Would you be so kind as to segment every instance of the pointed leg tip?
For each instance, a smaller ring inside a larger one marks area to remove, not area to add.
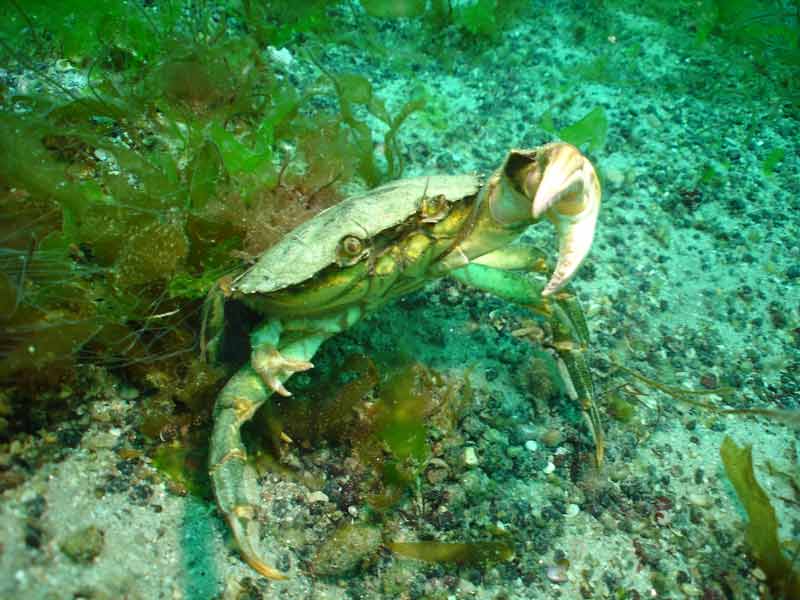
[[[293,394],[286,389],[281,381],[274,377],[270,377],[266,382],[269,388],[274,392],[283,397],[289,397]]]
[[[285,397],[292,395],[284,386],[282,382],[295,373],[311,369],[315,366],[309,361],[292,359],[282,356],[276,348],[267,346],[254,350],[251,360],[252,367],[259,375],[266,386],[273,392]]]
[[[254,570],[266,578],[274,580],[287,580],[288,576],[269,565],[261,559],[251,540],[258,537],[258,532],[253,526],[253,506],[246,505],[233,508],[226,516],[240,553],[244,561]]]
[[[268,565],[256,557],[250,556],[245,556],[246,562],[256,571],[261,575],[272,580],[289,580],[288,576]]]

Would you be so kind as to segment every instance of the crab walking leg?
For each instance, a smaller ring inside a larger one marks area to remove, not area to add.
[[[575,296],[565,289],[547,298],[541,296],[545,283],[530,273],[500,269],[475,262],[449,273],[455,278],[464,283],[515,303],[529,307],[546,317],[552,325],[554,338],[553,345],[559,370],[570,399],[578,403],[593,439],[597,464],[601,465],[604,457],[604,434],[599,412],[594,402],[592,378],[585,357],[589,340],[588,329],[582,312]],[[498,256],[486,257],[485,263],[500,264],[504,262],[498,252]],[[513,258],[505,263],[514,268],[520,268],[519,259]]]
[[[251,363],[238,371],[223,388],[214,406],[214,425],[210,445],[209,468],[212,485],[220,510],[228,522],[243,557],[248,564],[263,576],[273,579],[286,579],[285,575],[262,560],[257,552],[259,531],[255,518],[257,499],[256,472],[247,461],[247,454],[241,438],[241,428],[267,400],[272,394],[289,395],[283,384],[296,372],[306,370],[313,366],[311,360],[321,345],[330,337],[352,326],[362,315],[361,307],[354,306],[325,317],[310,319],[267,320],[250,335],[252,348]]]
[[[595,455],[597,466],[602,465],[604,459],[605,437],[599,410],[594,400],[593,380],[585,358],[585,353],[588,348],[588,331],[583,312],[575,295],[567,288],[551,296],[556,300],[552,305],[553,317],[549,320],[553,326],[554,339],[553,344],[558,355],[557,365],[568,395],[571,400],[579,404],[595,445]]]
[[[286,579],[285,575],[264,562],[257,551],[259,531],[255,516],[257,500],[256,475],[254,468],[247,461],[247,454],[241,438],[241,427],[273,393],[260,373],[248,364],[235,374],[225,386],[217,399],[214,410],[214,424],[210,448],[209,467],[212,484],[219,508],[229,524],[241,553],[246,562],[263,576],[273,579]],[[285,361],[309,362],[320,346],[329,336],[321,332],[300,339],[280,348],[280,355]],[[284,381],[292,375],[291,370],[281,369],[272,375],[281,387]]]

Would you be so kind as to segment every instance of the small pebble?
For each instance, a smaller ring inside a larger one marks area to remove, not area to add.
[[[577,516],[580,512],[580,508],[577,504],[571,503],[567,505],[564,513],[567,518],[571,518]]]
[[[87,435],[83,438],[82,443],[85,448],[91,450],[111,449],[115,446],[118,440],[118,437],[108,432],[98,432]]]
[[[562,439],[562,435],[560,431],[555,429],[550,429],[542,435],[541,440],[545,445],[550,447],[554,447],[561,443]]]
[[[104,544],[104,535],[103,531],[94,526],[89,526],[78,530],[67,536],[59,545],[62,552],[75,562],[87,564],[91,562],[99,555],[103,548]]]
[[[568,563],[562,564],[549,565],[546,571],[546,575],[549,580],[554,583],[563,583],[568,581],[567,574]]]
[[[459,579],[458,584],[456,590],[460,597],[469,597],[476,596],[479,590],[475,584],[466,579]]]
[[[307,501],[310,503],[327,502],[329,499],[327,495],[323,492],[319,491],[311,492],[307,497]]]
[[[537,451],[539,446],[537,442],[533,440],[528,440],[525,444],[526,451],[527,450],[533,452]]]
[[[711,501],[710,497],[704,494],[698,493],[690,493],[688,497],[688,502],[694,506],[702,508],[707,508],[711,506]]]
[[[606,181],[611,185],[617,187],[622,186],[624,182],[625,178],[624,173],[620,170],[612,167],[605,170],[604,173]]]
[[[478,458],[474,447],[469,446],[464,449],[463,460],[465,466],[469,467],[473,467],[479,464]]]
[[[363,562],[368,561],[379,552],[382,541],[380,528],[363,524],[345,524],[340,527],[326,540],[320,545],[312,561],[314,572],[320,575],[341,575],[353,569]]]
[[[439,468],[429,468],[426,472],[426,478],[429,483],[433,485],[439,484],[447,479],[449,473],[447,469]]]
[[[718,381],[715,375],[710,373],[701,375],[700,382],[703,387],[707,389],[712,389],[718,387]]]
[[[696,586],[690,583],[685,583],[681,585],[681,590],[685,596],[692,598],[693,597],[698,597],[702,596],[703,592]]]
[[[550,474],[554,472],[556,468],[555,464],[553,462],[549,461],[548,462],[546,466],[542,471],[546,474]]]

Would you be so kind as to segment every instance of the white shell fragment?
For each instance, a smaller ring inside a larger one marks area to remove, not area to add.
[[[469,446],[464,449],[463,459],[465,466],[472,467],[477,466],[479,463],[477,455],[474,447]]]

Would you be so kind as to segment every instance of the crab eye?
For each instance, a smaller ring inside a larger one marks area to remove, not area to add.
[[[353,236],[347,236],[341,240],[341,248],[345,254],[352,257],[357,256],[363,251],[363,244],[361,240]]]
[[[365,255],[366,247],[364,241],[352,235],[348,235],[340,239],[336,253],[336,263],[340,266],[349,266],[355,264]]]

